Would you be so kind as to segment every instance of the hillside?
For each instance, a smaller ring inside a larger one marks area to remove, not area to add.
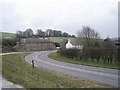
[[[65,39],[70,39],[72,41],[76,40],[74,39],[76,38],[68,37],[49,37],[49,38],[51,41],[60,43],[61,42]]]
[[[116,38],[110,38],[110,40],[114,40],[112,41],[118,40],[117,36]],[[119,36],[119,38],[120,38],[120,37]]]
[[[1,32],[0,33],[0,40],[2,37],[2,39],[6,38],[15,37],[15,34],[13,33]]]
[[[48,37],[51,41],[60,43],[62,41],[65,39],[70,39],[72,41],[76,40],[74,39],[76,38],[68,37]],[[1,32],[0,33],[0,40],[2,37],[2,39],[6,38],[15,37],[15,34],[13,33]]]

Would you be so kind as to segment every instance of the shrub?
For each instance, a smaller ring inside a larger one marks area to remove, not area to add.
[[[77,49],[60,49],[59,51],[60,55],[70,58],[77,58],[79,56],[79,52],[81,52]]]

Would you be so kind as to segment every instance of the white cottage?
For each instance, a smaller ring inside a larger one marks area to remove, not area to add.
[[[70,49],[74,48],[79,49],[83,49],[83,45],[76,44],[72,44],[68,38],[68,43],[66,45],[66,49]]]

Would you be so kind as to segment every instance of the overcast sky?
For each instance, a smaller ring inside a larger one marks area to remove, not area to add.
[[[2,32],[15,32],[18,30],[24,31],[25,30],[28,28],[31,28],[35,33],[37,29],[41,29],[44,31],[49,28],[50,29],[60,30],[64,32],[68,32],[70,34],[75,34],[76,36],[77,31],[82,29],[83,26],[90,26],[90,27],[95,29],[96,31],[100,33],[101,37],[104,38],[108,36],[111,37],[117,37],[118,35],[118,1],[120,0],[0,0],[0,13],[2,13],[0,17],[0,18],[2,21]]]

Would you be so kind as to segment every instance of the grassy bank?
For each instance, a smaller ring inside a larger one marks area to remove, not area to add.
[[[26,88],[74,88],[72,87],[77,88],[110,88],[111,86],[100,84],[95,83],[85,80],[81,80],[76,78],[72,78],[72,77],[57,73],[51,71],[45,70],[41,68],[36,67],[33,69],[32,70],[32,66],[26,62],[23,58],[26,54],[27,54],[29,53],[25,53],[23,54],[9,55],[5,55],[2,57],[3,61],[2,59],[3,64],[3,68],[2,72],[4,77],[13,82],[20,85],[24,86]]]
[[[11,37],[15,37],[16,34],[14,33],[0,32],[0,39],[3,39]]]
[[[92,66],[101,67],[109,68],[118,69],[118,65],[111,64],[107,64],[95,63],[82,61],[74,59],[72,59],[61,56],[60,55],[59,53],[52,53],[48,55],[48,57],[53,58],[53,59],[62,61],[71,63],[78,64],[88,65]]]

